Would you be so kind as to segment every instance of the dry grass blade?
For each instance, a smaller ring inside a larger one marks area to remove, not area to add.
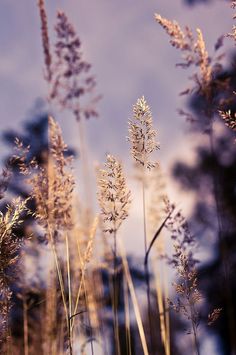
[[[129,289],[134,309],[136,319],[140,336],[141,341],[144,354],[145,355],[149,355],[146,339],[142,321],[140,310],[138,303],[137,297],[136,295],[134,286],[130,272],[129,267],[124,248],[120,240],[119,242],[119,249],[122,260],[122,262],[126,279]]]

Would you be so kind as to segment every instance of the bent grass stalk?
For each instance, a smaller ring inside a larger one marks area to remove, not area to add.
[[[143,325],[139,306],[134,286],[130,272],[128,263],[124,247],[120,240],[118,240],[119,253],[120,253],[122,260],[122,262],[124,269],[126,279],[129,289],[133,306],[139,332],[141,342],[144,354],[144,355],[148,355],[149,354]]]
[[[146,174],[146,169],[150,170],[158,164],[155,162],[151,161],[151,154],[158,149],[159,149],[159,145],[156,141],[157,131],[153,127],[153,122],[151,110],[143,95],[136,103],[133,107],[133,119],[128,121],[129,130],[128,128],[129,135],[128,140],[131,145],[131,153],[136,163],[142,167],[142,199],[143,213],[144,235],[144,245],[145,257],[147,253],[147,239],[146,216],[145,180]],[[151,311],[150,286],[149,274],[149,270],[148,263],[145,263],[145,258],[144,259],[144,263],[145,275],[147,290],[148,314],[150,336],[152,349],[154,349],[153,338],[152,334]]]
[[[130,317],[129,302],[129,298],[127,282],[124,278],[123,280],[123,290],[124,296],[125,316],[125,320],[126,338],[126,350],[128,355],[132,355],[131,342],[130,323]]]
[[[120,354],[119,329],[117,303],[117,281],[116,277],[117,269],[116,271],[117,259],[117,232],[123,222],[128,216],[129,206],[131,202],[130,195],[131,194],[126,185],[126,180],[123,172],[123,168],[118,159],[113,156],[108,154],[106,158],[105,169],[100,169],[98,172],[98,199],[101,210],[101,217],[103,220],[103,232],[113,235],[114,254],[113,263],[113,303],[114,325],[114,331],[116,340],[115,344],[117,353]]]
[[[72,331],[74,326],[75,320],[75,315],[77,314],[80,296],[84,281],[86,270],[86,265],[88,262],[90,257],[91,256],[87,254],[90,254],[91,250],[90,251],[91,246],[87,245],[84,258],[82,257],[80,247],[80,242],[78,239],[78,235],[77,238],[77,249],[81,267],[81,277],[79,286],[76,297],[75,305],[73,310],[73,314],[70,316],[74,319],[72,319]],[[95,217],[93,224],[91,228],[89,237],[89,241],[94,239],[96,232],[98,224],[98,217]]]

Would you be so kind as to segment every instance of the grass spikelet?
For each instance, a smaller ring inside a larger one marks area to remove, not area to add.
[[[148,249],[147,244],[146,210],[146,193],[145,189],[146,175],[146,170],[150,170],[157,166],[157,162],[152,161],[151,158],[152,153],[158,149],[159,149],[159,145],[156,140],[157,132],[153,126],[153,122],[151,110],[143,95],[136,103],[133,107],[133,120],[128,121],[129,130],[129,135],[128,140],[131,144],[131,154],[134,159],[136,163],[140,165],[142,169],[142,194],[144,238],[144,245],[145,257]],[[144,260],[146,282],[147,288],[148,309],[149,321],[149,327],[152,349],[153,347],[152,327],[151,320],[151,304],[150,291],[149,274],[148,265]]]
[[[113,298],[114,320],[114,330],[116,342],[115,343],[117,354],[120,354],[118,317],[117,310],[117,283],[116,276],[117,254],[117,232],[123,222],[128,216],[128,212],[131,201],[130,196],[130,192],[127,188],[122,166],[120,162],[112,155],[107,155],[107,157],[104,170],[100,169],[98,183],[98,199],[101,209],[101,215],[104,227],[103,232],[113,234],[114,246],[114,265],[113,288]]]
[[[153,121],[151,111],[149,106],[144,97],[139,98],[133,108],[133,120],[129,120],[128,124],[129,126],[129,135],[128,140],[131,145],[131,153],[135,161],[142,165],[145,168],[150,169],[154,167],[157,163],[150,160],[150,156],[155,150],[159,149],[159,145],[156,141],[157,131],[153,127]]]
[[[170,260],[170,262],[177,272],[178,278],[178,282],[173,283],[177,296],[177,302],[169,301],[169,304],[172,309],[178,313],[182,314],[191,324],[191,329],[190,331],[193,335],[193,342],[196,355],[200,355],[198,335],[198,328],[200,319],[198,310],[198,306],[201,299],[202,298],[197,285],[197,274],[196,265],[197,261],[193,255],[193,248],[195,245],[195,240],[189,229],[188,224],[180,211],[171,214],[167,224],[167,228],[170,232],[174,247],[174,252]],[[166,208],[167,214],[175,210],[175,206],[166,199]]]
[[[236,114],[231,112],[231,110],[227,110],[229,111],[218,111],[220,116],[224,121],[227,127],[228,127],[234,131],[235,133],[236,131]]]
[[[131,201],[131,193],[127,188],[122,166],[120,162],[112,155],[107,155],[107,159],[105,165],[105,169],[100,169],[99,173],[98,186],[98,199],[101,209],[101,215],[103,220],[104,226],[104,232],[116,233],[124,220],[128,217],[128,212]]]
[[[49,117],[49,150],[48,167],[38,167],[36,174],[34,174],[30,180],[30,183],[33,189],[32,194],[36,202],[37,209],[36,216],[41,223],[46,226],[48,222],[54,225],[56,229],[70,228],[72,223],[72,198],[74,186],[74,180],[71,169],[72,157],[66,155],[67,147],[63,140],[60,127],[52,117]]]
[[[81,50],[81,42],[74,28],[64,12],[59,11],[57,14],[57,21],[55,29],[57,40],[55,47],[55,61],[53,69],[53,74],[50,98],[55,100],[59,103],[61,107],[71,110],[74,114],[77,120],[80,120],[82,115],[86,118],[98,115],[95,106],[96,103],[99,98],[94,96],[94,90],[96,83],[94,76],[90,74],[91,65],[83,59],[83,56]],[[90,99],[86,102],[81,103],[81,99],[88,95],[89,93]]]
[[[49,82],[50,82],[52,77],[51,64],[52,66],[52,59],[50,51],[50,45],[48,31],[48,26],[47,15],[45,5],[45,1],[43,0],[38,0],[38,5],[41,23],[41,31],[42,43],[44,56],[45,70],[46,68],[45,79]]]
[[[22,239],[16,237],[13,230],[18,227],[23,222],[21,214],[29,212],[27,206],[28,199],[17,198],[12,200],[12,204],[8,205],[5,214],[0,212],[0,318],[1,322],[0,329],[0,347],[4,348],[7,344],[10,336],[8,318],[10,310],[12,306],[11,299],[12,294],[11,287],[12,282],[16,279],[17,271],[17,264],[19,257],[19,251],[22,245]]]
[[[191,31],[189,30],[185,33],[180,27],[178,23],[175,21],[171,21],[165,18],[164,18],[159,14],[155,14],[155,19],[163,28],[171,38],[170,42],[172,46],[181,50],[191,50],[192,43],[193,39]]]
[[[196,65],[198,65],[200,69],[201,77],[200,82],[201,80],[201,85],[205,88],[208,86],[212,78],[212,70],[210,64],[210,60],[205,46],[205,42],[203,38],[202,32],[198,27],[197,30],[197,39],[195,45],[195,49],[194,47],[197,56],[196,59]]]
[[[171,39],[170,41],[171,45],[175,47],[181,51],[184,62],[177,65],[184,67],[184,68],[194,64],[200,68],[200,76],[194,76],[195,79],[200,87],[204,92],[208,90],[208,86],[212,78],[212,69],[210,63],[210,59],[206,50],[205,43],[201,30],[199,29],[196,30],[197,34],[197,38],[195,39],[192,32],[190,28],[186,26],[184,32],[180,27],[176,21],[171,21],[164,18],[160,14],[155,14],[156,21],[160,24],[170,37]]]

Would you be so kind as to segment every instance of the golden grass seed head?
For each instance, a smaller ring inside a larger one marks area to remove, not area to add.
[[[158,149],[159,149],[159,145],[156,140],[157,132],[153,126],[153,122],[151,110],[143,95],[136,103],[133,107],[133,119],[128,121],[128,130],[129,134],[128,138],[127,138],[131,145],[131,154],[137,163],[141,164],[144,168],[151,169],[157,165],[157,163],[150,160],[151,154]]]
[[[126,185],[126,180],[124,176],[123,169],[121,164],[115,157],[111,155],[107,155],[107,159],[105,165],[105,169],[100,169],[98,173],[98,200],[100,205],[101,211],[101,215],[103,220],[104,226],[104,232],[113,233],[117,231],[122,223],[128,216],[128,212],[131,201],[131,193],[128,189]]]

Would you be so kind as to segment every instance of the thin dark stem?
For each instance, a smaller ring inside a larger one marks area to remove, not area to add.
[[[151,251],[152,247],[154,244],[156,240],[160,234],[165,225],[167,221],[170,217],[172,213],[173,212],[170,212],[161,225],[156,232],[151,242],[145,255],[144,263],[145,267],[148,263],[148,258]]]
[[[145,277],[147,292],[148,308],[148,312],[149,326],[150,330],[151,348],[153,354],[154,349],[155,349],[153,341],[152,326],[152,320],[151,303],[150,282],[150,278],[149,267],[147,263],[145,266]]]
[[[147,234],[146,230],[147,232],[146,225],[146,206],[145,189],[145,183],[144,181],[145,177],[143,177],[142,186],[142,193],[143,209],[143,220],[144,236],[144,244],[145,256],[147,252]]]
[[[114,240],[114,249],[113,268],[113,273],[114,271],[113,280],[113,296],[114,316],[114,332],[116,341],[115,342],[115,350],[116,354],[120,355],[120,351],[119,334],[119,330],[118,311],[118,298],[117,271],[117,244],[116,235],[116,231],[115,229],[113,234]]]
[[[82,310],[70,316],[70,320],[71,319],[76,316],[81,314],[87,312],[87,310]]]
[[[148,262],[148,258],[151,250],[157,238],[160,234],[165,225],[165,224],[170,217],[172,213],[173,212],[170,212],[161,225],[156,232],[145,254],[144,263],[145,272],[145,276],[147,291],[148,307],[148,311],[149,325],[150,329],[151,343],[152,349],[154,349],[154,346],[152,337],[152,333],[151,314],[151,307],[150,290],[149,269]]]
[[[148,264],[144,264],[145,274],[146,285],[147,295],[148,311],[149,331],[151,343],[151,347],[152,353],[154,350],[152,326],[151,304],[150,289],[150,280],[149,269]],[[143,217],[144,237],[144,242],[145,258],[146,260],[147,248],[147,236],[146,217],[146,206],[145,187],[145,170],[142,182],[142,189],[143,209]]]

